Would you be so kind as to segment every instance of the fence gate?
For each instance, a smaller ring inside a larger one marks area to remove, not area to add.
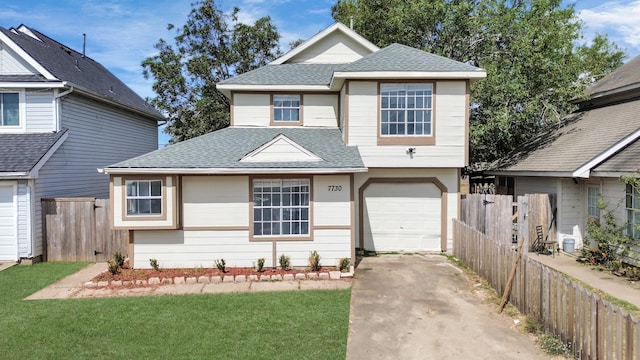
[[[124,230],[112,230],[110,224],[110,203],[108,199],[83,198],[57,198],[53,199],[42,199],[43,225],[43,232],[46,251],[45,256],[46,261],[91,261],[100,262],[108,260],[117,250],[126,256],[128,240],[128,232]]]

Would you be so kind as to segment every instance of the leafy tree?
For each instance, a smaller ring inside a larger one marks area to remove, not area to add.
[[[565,115],[576,108],[568,101],[581,95],[586,84],[620,66],[625,54],[604,36],[598,34],[591,44],[573,45],[581,39],[581,22],[577,19],[573,5],[563,7],[560,0],[339,0],[332,8],[332,15],[338,21],[348,23],[352,15],[356,31],[381,47],[397,42],[487,69],[487,78],[471,85],[472,102],[470,124],[471,162],[492,161],[502,156],[546,127],[554,124]]]
[[[185,25],[177,28],[173,45],[161,38],[155,45],[158,53],[142,61],[144,78],[154,78],[153,90],[157,95],[149,101],[167,116],[168,122],[165,132],[172,136],[171,142],[181,141],[228,126],[229,122],[229,100],[216,87],[216,83],[241,73],[249,71],[266,64],[280,55],[280,49],[278,43],[280,36],[269,17],[260,18],[252,25],[239,23],[237,15],[240,9],[234,8],[230,14],[226,14],[219,8],[214,0],[204,0],[193,4]],[[169,24],[166,29],[173,30],[175,25]]]

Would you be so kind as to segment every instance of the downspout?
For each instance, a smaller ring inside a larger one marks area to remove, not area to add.
[[[56,105],[56,113],[55,120],[56,132],[60,131],[61,129],[61,118],[60,120],[61,109],[60,98],[61,98],[68,95],[74,91],[74,87],[70,86],[68,90],[63,92],[56,95],[54,95],[54,99],[56,102],[55,107]],[[66,85],[66,82],[62,84]]]

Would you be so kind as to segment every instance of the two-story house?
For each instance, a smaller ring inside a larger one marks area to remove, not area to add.
[[[265,66],[219,83],[218,87],[231,101],[231,126],[103,169],[111,176],[114,227],[131,230],[130,254],[135,267],[149,267],[149,259],[156,258],[163,267],[211,266],[213,260],[223,258],[231,266],[249,266],[264,257],[267,265],[277,266],[279,255],[290,256],[292,266],[307,266],[310,251],[317,250],[325,266],[334,266],[342,258],[355,259],[355,248],[376,251],[445,251],[451,245],[451,219],[458,215],[459,170],[468,163],[469,83],[485,77],[485,70],[398,44],[380,49],[344,25],[337,23],[322,31],[288,53]]]
[[[16,28],[0,28],[0,261],[37,260],[42,258],[44,251],[41,199],[55,197],[77,197],[81,196],[106,198],[109,193],[109,177],[97,172],[97,168],[157,149],[157,124],[163,117],[116,77],[94,60],[22,24]]]

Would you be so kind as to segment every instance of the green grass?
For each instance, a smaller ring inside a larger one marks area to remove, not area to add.
[[[0,273],[0,358],[49,359],[291,359],[313,358],[328,359],[345,359],[350,295],[350,290],[284,292],[114,298],[24,301],[23,298],[84,266],[76,263],[45,263],[32,266],[15,266]]]

